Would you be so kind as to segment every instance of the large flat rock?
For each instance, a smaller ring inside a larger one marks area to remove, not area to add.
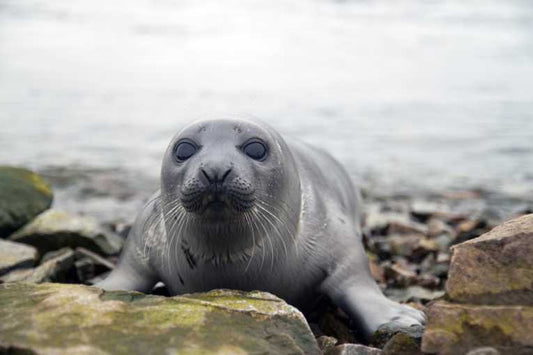
[[[528,305],[533,306],[533,213],[513,220],[506,222],[481,236],[453,247],[451,263],[446,289],[448,295],[451,300],[461,303],[486,304]]]
[[[102,227],[96,219],[90,217],[74,215],[52,209],[45,212],[36,217],[33,221],[22,228],[10,236],[10,240],[32,245],[38,249],[41,254],[51,251],[66,247],[74,249],[77,247],[83,247],[100,254],[111,255],[116,254],[121,250],[123,243],[123,239],[114,233]]]
[[[26,169],[7,166],[0,166],[0,238],[6,238],[13,232],[32,220],[36,216],[50,207],[53,197],[53,193],[50,187],[40,176],[33,172]]]
[[[21,352],[40,354],[223,354],[320,354],[318,347],[302,313],[269,293],[217,290],[206,293],[177,296],[169,298],[122,291],[104,291],[97,288],[79,285],[15,283],[0,285],[0,353]]]
[[[498,350],[503,354],[511,354],[516,355],[533,353],[533,307],[525,306],[510,306],[504,305],[494,306],[454,304],[442,301],[438,301],[431,305],[427,311],[428,323],[422,342],[422,351],[426,353],[451,354],[455,355],[465,354],[469,351],[481,347],[489,346]]]

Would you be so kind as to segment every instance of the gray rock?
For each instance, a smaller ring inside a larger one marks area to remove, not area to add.
[[[327,355],[379,355],[383,352],[379,349],[366,346],[359,344],[343,344],[333,348],[333,349],[325,353]]]
[[[54,210],[50,210],[43,213],[30,223],[18,231],[10,237],[11,240],[28,244],[33,245],[42,253],[66,247],[74,248],[83,247],[95,252],[110,255],[116,254],[121,250],[123,243],[123,239],[119,236],[112,232],[103,228],[96,219],[83,216],[72,215],[62,212]]]
[[[26,169],[6,166],[0,166],[0,238],[6,238],[13,232],[32,220],[36,216],[51,206],[53,195],[52,189],[40,176]]]
[[[0,276],[18,268],[28,268],[33,266],[37,260],[38,256],[38,253],[36,249],[30,246],[24,244],[3,240],[0,239]]]
[[[317,338],[317,343],[320,349],[323,353],[326,353],[334,348],[338,341],[336,338],[330,336],[326,336],[324,335]]]
[[[381,234],[387,229],[389,225],[393,224],[402,225],[409,225],[410,221],[407,211],[403,212],[387,211],[382,211],[380,206],[370,205],[372,206],[368,206],[365,216],[364,225],[364,230],[368,235],[372,235]]]
[[[80,285],[16,283],[0,285],[0,354],[15,349],[33,354],[201,354],[320,354],[317,344],[303,316],[298,310],[271,294],[256,291],[247,293],[238,291],[218,290],[206,293],[167,297],[148,295],[136,292],[117,291],[107,292],[97,288]]]
[[[405,288],[390,288],[385,290],[384,292],[387,296],[389,298],[398,302],[422,302],[424,303],[440,297],[444,296],[445,292],[440,290],[431,290],[418,286],[412,286]]]
[[[74,251],[68,247],[54,252],[49,253],[43,258],[43,262],[36,268],[24,270],[17,270],[8,274],[3,276],[0,280],[5,283],[22,282],[38,283],[47,282],[64,282],[68,279],[67,275],[74,262]]]
[[[424,331],[424,327],[419,325],[413,325],[410,327],[402,327],[393,321],[385,324],[379,327],[372,337],[370,344],[372,346],[385,349],[389,344],[389,352],[394,348],[400,348],[405,346],[411,348],[414,343],[419,350]]]
[[[500,355],[500,352],[496,349],[492,347],[480,347],[469,351],[467,354],[468,355]]]
[[[429,237],[436,237],[443,234],[449,236],[450,239],[453,239],[455,236],[455,230],[450,226],[446,223],[440,219],[436,218],[431,218],[428,222],[428,233],[427,233]]]

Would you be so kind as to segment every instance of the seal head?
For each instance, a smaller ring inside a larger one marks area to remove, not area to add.
[[[161,198],[166,229],[170,237],[182,238],[180,243],[185,243],[192,253],[200,255],[212,255],[246,249],[259,242],[251,240],[252,235],[260,237],[265,233],[259,233],[258,228],[269,228],[265,214],[277,216],[277,224],[299,219],[293,217],[300,212],[300,181],[294,159],[282,137],[265,125],[257,122],[231,120],[198,121],[186,127],[173,138],[165,153],[161,174]]]

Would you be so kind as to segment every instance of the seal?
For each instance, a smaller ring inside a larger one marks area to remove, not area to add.
[[[96,286],[109,290],[135,290],[148,293],[157,281],[162,281],[172,294],[200,292],[218,288],[269,291],[305,312],[319,295],[326,295],[350,316],[359,332],[368,339],[381,324],[392,322],[401,327],[425,323],[425,318],[422,312],[387,299],[371,276],[368,260],[361,240],[361,198],[344,169],[336,160],[323,151],[293,139],[285,141],[280,134],[265,123],[245,120],[226,119],[198,121],[187,126],[172,139],[163,157],[160,189],[143,208],[133,225],[117,266],[108,277]]]

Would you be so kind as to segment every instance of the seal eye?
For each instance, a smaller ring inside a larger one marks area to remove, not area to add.
[[[261,160],[265,158],[267,151],[266,146],[262,143],[257,141],[253,141],[244,145],[242,149],[245,154],[251,158],[255,160]]]
[[[197,147],[193,144],[189,142],[181,142],[176,146],[175,151],[175,157],[176,157],[178,161],[184,161],[188,159],[197,152]]]

